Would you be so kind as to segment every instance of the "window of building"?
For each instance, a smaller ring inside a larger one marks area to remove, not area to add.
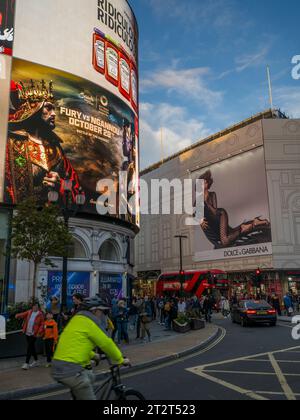
[[[152,229],[151,235],[152,253],[152,262],[159,262],[159,235],[158,226],[154,226],[153,224]]]
[[[116,262],[120,262],[121,258],[120,257],[119,247],[117,243],[112,240],[108,240],[104,242],[99,251],[99,254],[100,260],[105,261]]]
[[[139,234],[138,239],[138,256],[139,264],[145,264],[145,233],[143,232]]]
[[[170,259],[172,256],[172,250],[171,231],[171,227],[170,223],[166,223],[163,227],[163,258],[166,259]]]
[[[69,258],[74,259],[87,259],[87,256],[86,251],[82,243],[78,240],[74,238],[72,243],[69,248]]]

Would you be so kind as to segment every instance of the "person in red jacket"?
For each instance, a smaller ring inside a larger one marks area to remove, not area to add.
[[[24,370],[28,370],[30,367],[33,368],[38,366],[38,360],[36,348],[36,341],[38,337],[42,337],[44,333],[44,316],[40,308],[39,304],[34,304],[31,310],[20,314],[16,314],[16,319],[24,319],[23,328],[23,332],[26,336],[27,342],[27,352],[26,361],[22,368]],[[30,361],[33,356],[34,362],[30,365]]]

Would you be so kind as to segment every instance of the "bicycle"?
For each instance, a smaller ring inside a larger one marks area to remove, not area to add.
[[[129,400],[146,401],[145,397],[139,392],[133,389],[129,388],[122,384],[120,366],[115,365],[111,365],[109,361],[106,357],[100,359],[103,361],[105,360],[108,361],[110,368],[110,377],[105,380],[99,387],[95,387],[94,391],[98,401],[124,401]],[[98,363],[92,362],[89,370],[98,365]],[[76,400],[75,396],[71,393],[73,400]],[[132,366],[129,363],[128,367]]]
[[[110,369],[111,376],[100,386],[94,390],[98,400],[109,401],[124,401],[129,400],[146,401],[145,397],[138,391],[133,389],[129,388],[122,384],[120,366],[112,366],[111,364]],[[113,396],[115,398],[110,398]]]

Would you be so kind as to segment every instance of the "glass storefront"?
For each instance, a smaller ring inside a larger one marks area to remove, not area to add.
[[[8,280],[8,263],[6,255],[7,253],[7,249],[9,233],[9,220],[10,216],[8,212],[0,209],[0,313],[4,313],[6,309],[7,302],[9,289]]]
[[[292,293],[296,295],[300,295],[300,272],[289,272],[287,273],[288,279],[288,288]]]

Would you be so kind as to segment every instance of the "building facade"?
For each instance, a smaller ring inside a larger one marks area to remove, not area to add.
[[[220,269],[227,272],[231,281],[231,288],[239,293],[251,291],[251,275],[259,267],[263,273],[263,288],[266,293],[276,293],[281,296],[289,289],[296,291],[300,288],[300,261],[299,256],[300,234],[299,214],[300,192],[299,178],[300,174],[300,120],[288,120],[279,112],[267,111],[213,136],[170,158],[142,172],[142,178],[150,186],[151,180],[195,179],[210,170],[214,180],[210,190],[217,192],[218,200],[216,207],[219,216],[217,228],[223,225],[225,214],[229,220],[224,236],[217,231],[214,242],[212,234],[200,228],[186,225],[187,215],[150,215],[141,215],[141,231],[136,240],[136,270],[142,283],[152,273],[179,272],[179,241],[174,239],[175,235],[184,235],[188,237],[183,242],[183,265],[185,270],[205,270]],[[173,189],[171,189],[171,199],[176,200]],[[204,216],[209,218],[210,213],[206,211]],[[239,229],[237,235],[232,228]],[[255,227],[251,226],[251,220]]]
[[[116,226],[102,221],[93,221],[86,219],[71,219],[70,230],[74,239],[74,245],[68,263],[68,272],[79,280],[74,285],[74,291],[81,292],[80,288],[84,288],[84,294],[90,295],[110,293],[125,296],[129,294],[133,276],[134,256],[134,241],[135,233],[126,227]],[[26,302],[31,297],[33,269],[32,263],[12,260],[10,270],[10,302]],[[41,299],[41,286],[51,287],[48,282],[57,277],[61,277],[62,271],[62,258],[52,258],[53,267],[40,264],[38,275],[38,295]]]
[[[134,261],[134,238],[139,229],[139,200],[138,196],[139,154],[138,25],[132,9],[126,0],[111,0],[107,3],[93,0],[27,0],[4,0],[1,4],[1,24],[9,35],[4,45],[0,44],[0,250],[8,250],[10,243],[10,219],[20,203],[32,195],[42,207],[57,196],[57,203],[64,208],[67,190],[71,201],[70,207],[75,206],[76,198],[85,196],[85,203],[70,223],[73,242],[68,268],[68,300],[76,291],[86,296],[100,292],[104,297],[125,296],[130,292]],[[1,251],[0,268],[0,312],[5,312],[8,303],[29,301],[32,293],[33,267],[29,261],[10,261]],[[38,270],[38,293],[44,301],[55,295],[60,299],[62,278],[62,259],[53,257],[53,269],[41,264]],[[45,31],[45,21],[52,32]],[[111,205],[110,194],[116,196]]]

